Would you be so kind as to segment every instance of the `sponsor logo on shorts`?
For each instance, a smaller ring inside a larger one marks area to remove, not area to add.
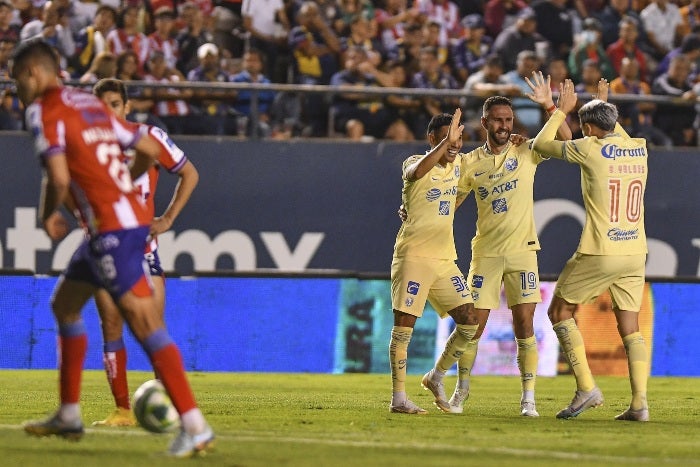
[[[508,208],[507,207],[507,202],[505,198],[498,198],[500,199],[493,200],[492,203],[492,208],[494,213],[499,214],[497,213],[507,212]]]
[[[413,295],[417,295],[419,291],[420,285],[418,282],[410,281],[408,281],[408,283],[406,291],[407,293]]]
[[[429,201],[434,201],[436,200],[440,197],[442,193],[440,189],[438,188],[431,188],[426,194],[426,200]]]
[[[513,171],[518,168],[518,163],[517,159],[513,158],[508,158],[505,162],[504,166],[507,171]]]
[[[461,294],[462,298],[465,298],[469,296],[469,290],[464,277],[460,275],[461,276],[452,276],[450,279],[455,289],[455,291]]]
[[[407,297],[405,301],[405,305],[408,307],[411,307],[413,305],[414,301],[415,300],[411,297]]]
[[[440,201],[439,206],[439,215],[443,216],[451,214],[450,213],[450,202],[448,201]]]
[[[472,284],[470,285],[474,288],[481,288],[483,284],[484,280],[484,277],[479,275],[473,275],[472,280]]]
[[[472,300],[475,302],[479,300],[480,294],[479,295],[478,291],[472,291],[471,296],[472,294]]]

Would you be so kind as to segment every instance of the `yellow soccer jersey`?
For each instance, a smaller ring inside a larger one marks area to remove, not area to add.
[[[647,248],[644,221],[644,197],[648,170],[646,141],[641,138],[632,138],[626,135],[614,133],[602,138],[590,137],[564,142],[562,155],[565,160],[579,165],[581,169],[581,181],[582,193],[587,215],[579,246],[577,251],[584,254],[597,255],[624,255],[647,254]]]
[[[510,143],[500,154],[492,154],[484,145],[465,155],[463,159],[464,171],[458,188],[461,197],[474,190],[478,212],[476,234],[472,240],[472,255],[486,257],[501,256],[540,249],[535,227],[533,209],[533,189],[535,172],[538,164],[545,159],[531,149],[532,140],[517,146]]]
[[[401,226],[395,242],[394,257],[414,256],[438,259],[449,259],[454,261],[457,257],[454,242],[453,225],[457,187],[461,172],[463,155],[459,154],[455,160],[444,167],[437,165],[421,178],[414,181],[408,181],[405,176],[407,168],[424,156],[414,155],[405,160],[402,167],[403,178],[402,201],[409,217]]]

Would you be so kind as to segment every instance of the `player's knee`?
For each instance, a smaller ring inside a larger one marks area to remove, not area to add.
[[[475,325],[479,324],[476,314],[474,310],[473,304],[472,303],[461,305],[452,310],[448,313],[454,318],[455,323],[462,325]]]

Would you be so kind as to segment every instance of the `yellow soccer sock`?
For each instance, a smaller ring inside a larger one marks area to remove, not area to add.
[[[472,340],[478,329],[478,325],[465,325],[457,324],[447,341],[443,352],[437,361],[435,367],[439,371],[444,373],[448,370],[460,359],[466,348],[468,343]]]
[[[467,344],[458,362],[458,387],[465,389],[468,389],[472,369],[477,355],[479,339],[472,339]]]
[[[408,346],[414,329],[410,327],[404,327],[394,326],[392,329],[389,350],[393,392],[396,393],[398,392],[405,393],[405,385],[407,370],[407,360]]]
[[[518,349],[517,352],[517,362],[521,377],[521,382],[523,394],[534,394],[538,363],[538,350],[535,335],[524,339],[516,339]]]
[[[632,393],[632,400],[630,406],[633,410],[637,410],[648,407],[646,398],[648,374],[649,374],[648,355],[644,339],[640,332],[635,332],[622,338],[627,355],[630,381]]]
[[[554,325],[553,328],[576,379],[578,390],[587,391],[591,391],[595,386],[594,379],[587,361],[583,339],[574,319],[570,318]]]

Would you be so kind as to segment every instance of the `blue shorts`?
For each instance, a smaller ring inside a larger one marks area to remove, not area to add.
[[[152,276],[159,276],[164,277],[164,272],[162,268],[159,256],[157,250],[153,250],[153,251],[144,255],[144,257],[149,267],[150,272]]]
[[[90,283],[97,287],[106,289],[115,301],[127,292],[133,289],[135,294],[141,296],[150,294],[151,285],[149,269],[144,257],[144,251],[149,230],[148,226],[131,229],[114,231],[101,233],[92,238],[85,239],[74,253],[63,275],[68,279]]]

